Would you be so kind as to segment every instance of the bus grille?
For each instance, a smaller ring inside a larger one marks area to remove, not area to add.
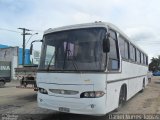
[[[49,91],[56,94],[60,94],[71,95],[75,95],[79,93],[78,91],[69,90],[59,89],[49,89]]]

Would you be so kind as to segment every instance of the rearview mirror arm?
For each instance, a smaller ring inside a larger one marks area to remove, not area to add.
[[[35,42],[43,42],[43,40],[35,40],[31,42],[30,49],[30,53],[32,56],[33,44]]]

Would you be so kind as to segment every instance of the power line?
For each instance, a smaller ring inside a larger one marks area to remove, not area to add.
[[[12,32],[18,33],[22,33],[17,31],[16,31],[4,28],[0,28],[0,30]]]
[[[45,31],[41,30],[29,29],[32,31],[42,32],[43,33]]]
[[[14,30],[13,30],[5,28],[0,28],[0,30],[8,31],[11,32],[20,33],[22,33]],[[45,31],[42,30],[30,29],[30,31],[35,31],[43,33]]]

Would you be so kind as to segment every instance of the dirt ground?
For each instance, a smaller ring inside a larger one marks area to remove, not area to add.
[[[6,84],[5,88],[0,88],[0,120],[5,120],[6,116],[13,119],[13,118],[20,120],[71,120],[104,120],[111,119],[111,117],[109,116],[116,114],[116,115],[121,114],[119,115],[126,114],[147,114],[145,115],[152,114],[159,114],[158,118],[156,119],[159,120],[160,118],[160,77],[152,77],[152,82],[147,85],[143,93],[139,93],[137,94],[132,98],[117,112],[112,112],[102,117],[98,117],[82,115],[72,114],[60,113],[50,110],[44,109],[37,107],[36,96],[37,98],[36,92],[31,89],[26,89],[16,88],[15,86],[19,85],[20,84],[16,81],[11,81],[13,82]]]

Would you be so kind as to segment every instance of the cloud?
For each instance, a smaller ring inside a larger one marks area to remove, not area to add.
[[[58,27],[66,25],[84,23],[88,22],[101,21],[111,22],[117,26],[128,35],[151,56],[153,56],[160,53],[160,48],[156,47],[160,44],[153,44],[160,41],[159,33],[160,35],[160,27],[159,23],[160,19],[160,6],[159,8],[160,1],[158,0],[151,1],[149,0],[90,0],[81,1],[71,0],[14,0],[0,0],[0,14],[1,18],[0,21],[1,27],[15,30],[19,27],[25,27],[29,29],[38,30],[40,34],[33,37],[34,39],[38,39],[42,38],[43,31],[49,28]],[[14,34],[3,32],[0,37],[0,42],[7,43],[12,39],[21,39],[22,36]],[[22,41],[19,41],[18,44],[22,44]],[[38,31],[32,31],[33,33]],[[3,38],[6,41],[2,41]],[[13,43],[15,46],[17,43]]]
[[[14,25],[14,24],[19,22],[23,16],[28,15],[30,15],[28,14],[32,11],[33,5],[34,4],[29,4],[29,2],[25,0],[24,1],[22,0],[0,0],[0,12],[2,18],[4,18],[0,20],[3,23],[7,23],[9,25]]]
[[[156,36],[155,31],[150,28],[144,27],[136,27],[132,28],[128,28],[125,30],[126,34],[128,34],[133,40],[137,41],[141,41],[153,38],[157,37]]]
[[[80,12],[77,12],[75,15],[74,13],[73,20],[78,23],[83,22],[81,23],[88,22],[94,22],[96,20],[101,20],[101,18],[97,16],[84,13]]]
[[[131,39],[133,41],[138,44],[142,49],[143,47],[144,52],[145,50],[147,54],[148,52],[148,54],[151,59],[152,56],[157,57],[155,56],[160,55],[160,51],[159,47],[160,43],[160,38],[157,30],[156,29],[148,28],[144,26],[143,27],[141,26],[142,27],[138,27],[130,28],[126,29],[125,31]]]

